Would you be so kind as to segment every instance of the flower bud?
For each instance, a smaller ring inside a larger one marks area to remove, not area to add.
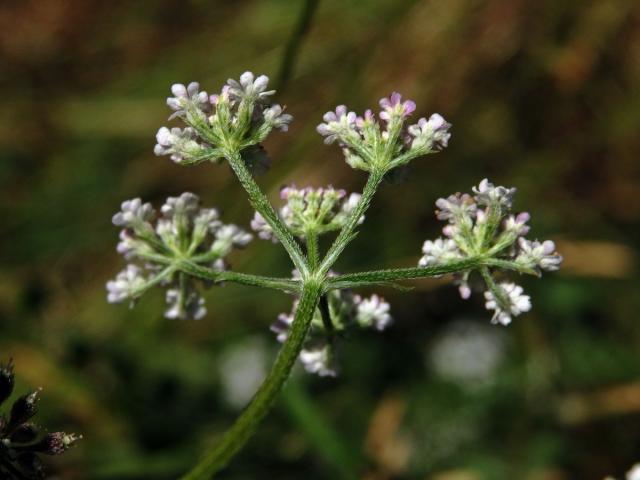
[[[39,434],[39,429],[32,423],[23,423],[16,428],[10,436],[10,440],[15,443],[27,443],[31,442],[35,440]]]
[[[20,397],[14,402],[11,410],[9,424],[11,429],[27,421],[35,415],[37,411],[38,395],[41,390],[39,389],[31,393]]]
[[[79,440],[83,437],[81,436],[73,434],[68,434],[64,432],[54,432],[46,435],[36,444],[32,447],[33,451],[39,452],[48,455],[58,455],[63,453]]]

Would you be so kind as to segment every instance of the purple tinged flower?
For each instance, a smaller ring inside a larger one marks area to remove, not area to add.
[[[530,214],[526,212],[523,212],[515,216],[510,214],[505,220],[504,223],[504,228],[505,230],[513,233],[518,236],[524,236],[529,232],[530,228],[526,223],[531,219]]]
[[[419,266],[423,267],[442,264],[452,260],[458,259],[462,257],[462,255],[455,241],[451,239],[439,238],[433,241],[429,240],[424,242],[422,250],[424,255],[419,261]]]
[[[357,116],[355,122],[357,127],[359,128],[363,128],[368,125],[374,124],[375,122],[375,116],[372,111],[371,109],[367,109],[364,113],[364,115],[362,116]]]
[[[220,102],[228,102],[230,101],[229,92],[230,87],[228,85],[224,85],[226,86],[223,86],[220,93],[218,94],[212,94],[209,98],[210,102],[213,106],[217,106]]]
[[[304,237],[310,232],[321,234],[342,228],[360,199],[360,194],[347,195],[347,191],[330,186],[323,188],[314,188],[310,187],[300,188],[293,185],[283,187],[280,192],[280,198],[287,203],[279,209],[279,216],[297,237]],[[271,228],[260,214],[256,212],[251,223],[252,229],[258,233],[258,237],[267,240],[277,241]],[[359,220],[359,224],[364,220],[364,215]]]
[[[463,279],[461,279],[457,281],[459,294],[462,299],[465,300],[469,299],[472,293],[472,291],[467,281]]]
[[[485,292],[485,297],[486,301],[485,306],[488,310],[494,310],[494,314],[492,319],[492,323],[506,325],[511,324],[512,318],[530,310],[531,306],[530,296],[523,294],[523,288],[513,283],[503,282],[497,286],[502,290],[503,294],[506,298],[508,305],[501,305],[501,302],[497,300],[493,293],[489,290]]]
[[[284,109],[278,104],[274,104],[264,110],[263,113],[264,121],[273,128],[286,132],[290,123],[292,122],[293,116],[289,114],[284,113]]]
[[[353,111],[348,112],[346,105],[340,105],[336,107],[335,111],[330,111],[324,114],[323,118],[324,122],[319,124],[316,129],[318,133],[325,137],[324,143],[328,144],[332,143],[336,140],[342,139],[351,132],[355,131],[356,127],[356,115]]]
[[[451,134],[449,130],[452,126],[439,114],[436,113],[431,115],[429,119],[424,118],[420,118],[417,124],[411,125],[407,129],[409,134],[414,137],[412,144],[412,148],[426,148],[429,150],[439,151],[447,147]]]
[[[495,204],[510,209],[512,205],[513,199],[516,192],[516,188],[509,188],[501,186],[495,186],[485,178],[480,183],[477,187],[473,187],[472,189],[475,194],[476,202],[481,205],[489,206]]]
[[[443,227],[442,231],[445,236],[449,238],[453,238],[457,235],[458,235],[460,230],[458,226],[453,224],[450,224]]]
[[[457,193],[445,198],[439,198],[435,204],[438,209],[436,211],[436,215],[439,220],[447,220],[453,224],[463,217],[470,217],[474,216],[477,209],[477,206],[470,195]]]
[[[189,127],[183,129],[175,127],[170,129],[166,127],[161,127],[156,134],[157,143],[154,148],[155,156],[170,155],[171,160],[178,164],[185,163],[192,163],[202,158],[207,152],[207,145],[201,142],[195,130]]]
[[[379,104],[382,110],[379,114],[380,118],[388,122],[395,116],[401,118],[405,118],[411,115],[415,111],[416,105],[414,101],[410,100],[402,101],[402,95],[394,91],[390,96],[380,99]]]
[[[530,241],[524,238],[518,238],[518,244],[520,251],[515,261],[531,268],[536,268],[547,271],[558,271],[564,258],[557,253],[555,243],[550,240],[545,241],[541,243],[537,241]]]
[[[69,448],[83,437],[80,435],[72,434],[68,434],[64,432],[54,432],[46,435],[37,443],[32,447],[34,451],[37,451],[47,455],[58,455],[63,453],[69,449]]]
[[[211,208],[200,208],[199,196],[186,192],[178,196],[168,198],[161,209],[161,216],[153,225],[147,221],[156,216],[148,203],[143,205],[139,198],[123,203],[123,211],[114,218],[114,223],[125,227],[120,234],[119,252],[129,260],[137,259],[141,261],[149,275],[144,274],[140,266],[131,263],[113,280],[107,283],[108,301],[114,303],[130,299],[134,300],[152,285],[160,285],[169,288],[166,295],[168,306],[165,315],[169,318],[187,318],[198,319],[205,315],[204,301],[198,293],[191,278],[184,286],[182,274],[177,274],[167,268],[177,257],[189,259],[195,263],[218,270],[226,269],[224,258],[232,249],[246,246],[252,238],[250,234],[235,225],[225,225],[220,220],[218,210]],[[127,227],[143,220],[146,227],[143,231]]]
[[[240,77],[239,81],[232,79],[228,79],[227,84],[229,97],[233,100],[240,100],[245,99],[249,101],[255,101],[259,103],[269,103],[269,97],[275,93],[275,90],[266,90],[268,85],[269,79],[266,75],[260,75],[256,78],[252,72],[246,70]]]
[[[198,82],[191,82],[186,87],[182,84],[176,84],[172,85],[171,90],[173,97],[168,97],[166,102],[170,109],[175,112],[168,119],[172,119],[178,116],[185,115],[187,108],[191,105],[205,113],[210,111],[211,106],[207,92],[203,91],[199,91],[200,86]]]

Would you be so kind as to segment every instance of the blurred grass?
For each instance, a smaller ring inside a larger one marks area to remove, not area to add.
[[[25,0],[0,7],[1,85],[5,96],[0,109],[0,357],[15,356],[22,389],[45,386],[41,423],[84,433],[82,445],[54,462],[62,478],[175,478],[226,428],[236,411],[224,403],[217,367],[224,347],[248,335],[260,335],[273,344],[267,327],[278,312],[290,309],[287,297],[231,285],[206,293],[211,314],[201,323],[174,323],[163,320],[160,294],[143,299],[134,311],[105,304],[104,284],[122,266],[114,251],[117,233],[108,221],[122,200],[136,195],[159,204],[166,195],[192,190],[223,210],[226,219],[246,226],[252,214],[227,168],[207,165],[184,169],[152,154],[155,131],[167,121],[163,102],[171,83],[198,79],[210,92],[246,69],[267,73],[285,86],[279,97],[296,119],[288,135],[276,135],[266,143],[274,167],[259,180],[271,197],[286,182],[360,189],[364,178],[343,163],[338,149],[324,147],[314,129],[323,112],[342,102],[359,112],[393,89],[417,100],[419,116],[438,111],[454,124],[452,146],[444,153],[415,163],[407,182],[383,187],[359,237],[339,266],[342,271],[415,263],[422,241],[439,233],[432,206],[437,197],[468,188],[485,176],[519,188],[516,208],[532,212],[533,237],[557,239],[568,268],[541,281],[522,279],[534,302],[534,310],[507,330],[508,349],[489,386],[472,391],[444,377],[425,359],[454,318],[487,323],[480,298],[461,303],[454,289],[439,282],[420,282],[411,293],[386,290],[397,323],[388,333],[353,339],[344,353],[344,375],[334,382],[310,378],[292,388],[238,461],[231,465],[225,478],[367,478],[597,479],[622,472],[640,457],[640,406],[635,399],[640,370],[638,247],[640,240],[640,61],[640,7],[631,0],[550,1],[454,0],[447,2],[400,0],[289,2],[284,0],[228,2]],[[280,250],[265,242],[257,242],[231,262],[239,270],[286,275],[291,267]]]

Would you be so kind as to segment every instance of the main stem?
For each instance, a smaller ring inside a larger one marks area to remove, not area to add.
[[[183,480],[207,480],[226,466],[229,462],[251,437],[262,420],[270,410],[289,376],[302,348],[320,297],[321,287],[320,283],[308,282],[303,286],[299,302],[290,332],[278,355],[270,372],[249,404],[213,450],[204,456],[200,462],[187,474],[183,477]]]
[[[251,204],[256,211],[262,215],[262,216],[272,229],[276,237],[282,244],[296,267],[304,277],[308,271],[304,255],[301,250],[299,245],[290,232],[280,219],[280,218],[258,186],[246,166],[240,154],[236,152],[230,154],[226,157],[229,163],[241,184],[247,193]]]

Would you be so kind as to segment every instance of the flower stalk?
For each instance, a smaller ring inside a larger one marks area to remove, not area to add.
[[[321,294],[321,283],[314,281],[307,281],[303,285],[298,306],[291,330],[279,353],[269,374],[247,407],[225,434],[217,446],[203,457],[196,467],[184,476],[182,480],[203,480],[208,479],[227,465],[232,458],[246,443],[251,437],[261,421],[270,410],[289,376],[302,348]]]
[[[216,446],[183,478],[187,480],[205,480],[222,470],[248,441],[273,405],[298,359],[308,372],[322,376],[337,376],[339,369],[336,346],[353,332],[365,329],[385,330],[393,322],[389,305],[379,294],[364,298],[350,290],[371,285],[395,286],[395,282],[452,274],[463,299],[471,295],[468,277],[477,270],[485,281],[485,308],[495,311],[491,322],[506,325],[516,316],[531,309],[530,299],[519,285],[507,282],[496,283],[489,269],[539,275],[542,270],[557,271],[562,260],[552,241],[527,240],[529,213],[510,214],[515,188],[496,187],[485,178],[470,194],[455,194],[436,201],[438,219],[448,222],[443,229],[444,237],[425,241],[417,267],[338,274],[331,269],[354,237],[385,175],[412,160],[441,151],[448,146],[451,125],[438,113],[408,124],[417,104],[395,92],[379,101],[379,114],[367,109],[361,117],[342,104],[324,115],[317,129],[327,144],[338,143],[349,166],[369,173],[361,195],[328,186],[323,188],[287,186],[279,193],[285,204],[276,211],[251,174],[269,163],[261,143],[274,130],[287,131],[292,118],[283,107],[271,101],[274,91],[267,89],[268,77],[245,71],[238,80],[230,79],[218,94],[209,96],[196,82],[173,85],[167,103],[175,117],[183,121],[185,128],[159,128],[154,152],[182,165],[228,162],[255,211],[251,226],[259,238],[282,244],[295,269],[291,278],[280,278],[229,271],[226,257],[235,248],[244,248],[254,237],[235,225],[222,223],[217,209],[200,208],[198,196],[188,193],[167,199],[159,213],[138,198],[123,203],[121,211],[113,217],[113,223],[122,228],[118,250],[130,264],[107,285],[109,302],[135,301],[152,286],[166,287],[167,318],[198,319],[205,315],[204,299],[195,285],[228,282],[278,290],[296,297],[290,313],[282,313],[271,327],[282,347],[273,366],[252,400]],[[325,255],[320,250],[319,236],[338,233]]]

